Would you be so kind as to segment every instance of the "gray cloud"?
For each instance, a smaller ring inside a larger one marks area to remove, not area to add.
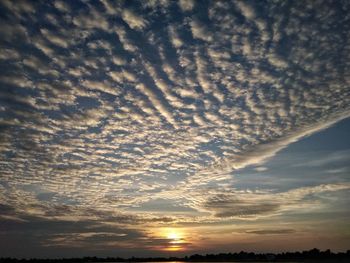
[[[204,208],[215,212],[215,217],[240,217],[244,218],[252,216],[253,217],[266,214],[270,214],[277,211],[280,205],[278,203],[268,202],[263,202],[258,204],[248,201],[243,200],[233,196],[222,195],[218,195],[209,198],[204,204]]]
[[[248,230],[245,232],[251,234],[264,235],[279,235],[292,234],[296,232],[294,229],[265,229],[263,230]]]
[[[322,185],[311,187],[302,187],[283,192],[263,191],[240,191],[232,190],[228,188],[219,190],[215,189],[207,190],[205,195],[202,193],[192,194],[189,205],[201,211],[210,212],[214,217],[223,218],[248,219],[255,220],[260,218],[276,216],[288,211],[298,211],[301,213],[310,209],[321,209],[324,205],[318,201],[317,196],[329,192],[335,192],[349,189],[349,183],[345,183],[343,184],[334,184]]]

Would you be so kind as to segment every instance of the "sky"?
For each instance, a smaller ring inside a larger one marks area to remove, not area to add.
[[[24,1],[0,0],[0,256],[25,257],[121,256],[177,256],[201,253],[237,252],[241,251],[270,252],[302,250],[315,247],[343,251],[350,248],[350,118],[350,1],[251,1],[159,0],[137,1],[86,0]]]

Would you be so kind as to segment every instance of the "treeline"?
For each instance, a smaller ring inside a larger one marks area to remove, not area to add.
[[[275,253],[254,253],[252,252],[248,253],[242,251],[238,253],[223,253],[219,254],[195,255],[190,256],[186,261],[197,262],[205,261],[206,262],[233,262],[237,261],[250,262],[254,261],[263,262],[290,262],[288,261],[309,262],[315,261],[317,262],[321,261],[328,262],[350,262],[350,249],[346,252],[333,253],[329,249],[325,251],[321,251],[316,248],[308,251],[298,252],[288,252],[273,254]]]
[[[87,262],[156,262],[173,261],[196,262],[251,262],[255,261],[262,262],[286,262],[290,261],[303,262],[350,262],[350,249],[346,252],[333,253],[329,250],[321,251],[316,248],[308,251],[297,252],[269,253],[260,253],[246,252],[242,251],[238,253],[229,253],[211,254],[201,255],[197,254],[187,257],[171,257],[167,258],[161,257],[141,258],[135,257],[128,258],[112,257],[101,258],[97,257],[68,258],[56,259],[38,259],[34,258],[30,259],[0,258],[0,262],[23,262],[28,263],[32,262],[45,263],[55,263],[74,262],[78,263]]]

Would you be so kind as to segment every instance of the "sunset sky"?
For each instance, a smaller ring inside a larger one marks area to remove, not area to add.
[[[305,250],[315,247],[341,252],[350,248],[350,1],[278,1],[230,1],[180,0],[116,1],[106,0],[38,1],[0,0],[0,257],[145,256],[178,256],[191,254],[247,251],[266,252]]]

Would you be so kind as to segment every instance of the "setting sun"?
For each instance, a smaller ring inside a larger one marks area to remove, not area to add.
[[[167,228],[165,229],[161,229],[160,233],[160,237],[161,236],[167,239],[167,241],[165,245],[162,249],[162,250],[167,251],[178,251],[185,250],[185,244],[188,242],[185,240],[184,233],[182,230],[173,228]]]
[[[179,233],[174,232],[170,232],[167,236],[168,239],[172,239],[172,240],[176,241],[181,238]]]

